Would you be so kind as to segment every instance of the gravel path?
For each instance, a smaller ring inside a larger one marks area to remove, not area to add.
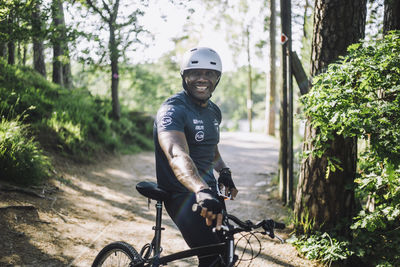
[[[13,206],[33,206],[25,209],[0,209],[0,225],[3,229],[0,234],[0,266],[20,265],[25,266],[89,266],[100,249],[111,241],[123,240],[131,244],[138,250],[151,239],[155,213],[154,201],[148,210],[147,200],[136,192],[135,185],[142,180],[155,181],[154,156],[153,152],[144,152],[134,155],[128,155],[117,157],[106,157],[95,164],[85,165],[68,162],[59,158],[55,163],[58,176],[62,177],[64,182],[54,181],[37,191],[46,197],[40,198],[16,192],[0,192],[0,207]],[[231,168],[239,193],[237,199],[227,203],[229,212],[241,218],[256,221],[267,218],[272,218],[278,221],[287,221],[289,213],[273,196],[277,189],[271,185],[271,179],[277,173],[278,150],[279,145],[277,140],[261,134],[237,133],[222,133],[221,138],[220,151],[225,161]],[[239,266],[318,266],[299,257],[295,249],[290,244],[282,244],[275,240],[258,235],[261,242],[261,254],[253,261],[242,262]],[[178,231],[165,212],[163,219],[165,230],[162,238],[163,254],[171,253],[187,248]],[[196,266],[197,259],[188,259],[169,266]],[[276,233],[286,238],[291,229]],[[257,241],[252,243],[255,250],[259,248]],[[247,253],[243,258],[250,258]]]

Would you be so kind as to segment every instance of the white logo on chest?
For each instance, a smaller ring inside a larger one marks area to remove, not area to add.
[[[199,142],[204,140],[204,132],[202,131],[200,131],[196,133],[195,138],[196,141]]]

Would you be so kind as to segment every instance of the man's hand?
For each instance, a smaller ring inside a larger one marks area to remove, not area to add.
[[[232,200],[235,198],[238,192],[233,181],[230,169],[228,168],[223,168],[219,173],[221,174],[220,175],[218,179],[218,185],[220,190],[223,190],[221,189],[225,188],[225,194],[226,196],[230,196]]]
[[[211,227],[212,221],[216,219],[216,230],[220,230],[222,222],[222,206],[220,202],[214,197],[212,191],[209,189],[202,189],[196,193],[196,200],[198,204],[201,208],[200,215],[206,219],[206,225]]]

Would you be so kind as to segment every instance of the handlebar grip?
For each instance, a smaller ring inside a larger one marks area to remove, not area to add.
[[[274,228],[279,229],[284,229],[286,227],[284,223],[275,222]]]

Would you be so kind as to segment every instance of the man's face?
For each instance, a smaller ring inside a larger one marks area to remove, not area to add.
[[[184,79],[187,85],[187,89],[192,96],[196,99],[201,100],[199,101],[204,101],[208,100],[211,96],[219,79],[219,74],[217,71],[206,69],[194,69],[186,71],[184,75]]]

